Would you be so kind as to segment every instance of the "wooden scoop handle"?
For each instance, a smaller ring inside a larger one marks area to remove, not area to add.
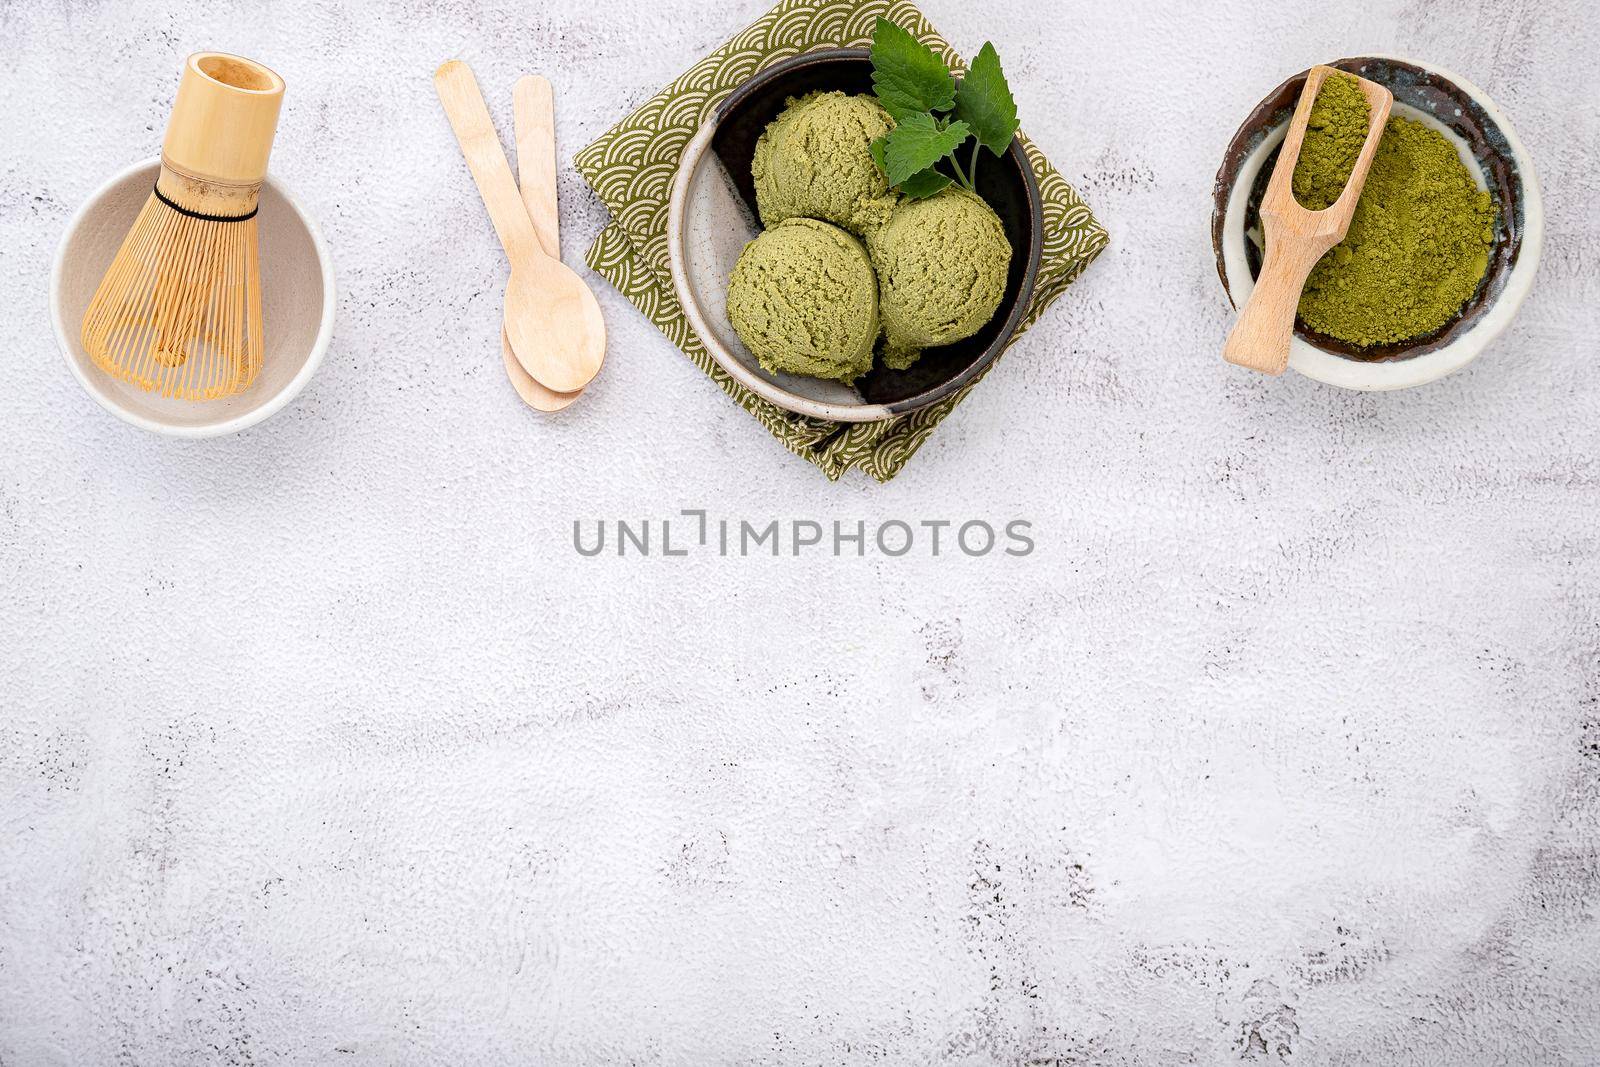
[[[470,68],[462,61],[449,61],[437,69],[435,76],[436,89],[503,247],[515,271],[530,258],[543,255],[541,245],[496,132],[477,82]]]
[[[1227,341],[1223,356],[1230,363],[1271,375],[1282,375],[1288,368],[1299,303],[1307,280],[1312,270],[1332,245],[1322,241],[1311,243],[1299,240],[1274,240],[1269,232],[1265,259],[1255,287]]]

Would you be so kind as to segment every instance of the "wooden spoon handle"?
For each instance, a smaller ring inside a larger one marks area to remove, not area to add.
[[[1229,337],[1224,352],[1225,359],[1230,363],[1271,375],[1281,375],[1287,370],[1299,302],[1308,276],[1328,247],[1307,245],[1297,241],[1273,241],[1269,237],[1265,259],[1254,289]]]
[[[448,117],[503,247],[515,270],[530,258],[541,256],[542,249],[473,73],[464,62],[450,61],[438,68],[435,77],[436,90]]]
[[[553,90],[549,81],[541,76],[524,76],[514,86],[514,112],[521,193],[543,251],[553,259],[561,259]]]
[[[514,89],[514,117],[517,139],[517,154],[521,194],[543,250],[551,258],[560,259],[554,132],[553,94],[549,82],[540,77],[529,76],[519,80]],[[517,359],[503,329],[502,334],[503,360],[508,376],[519,395],[528,406],[540,412],[552,413],[564,410],[582,396],[582,392],[558,393],[549,389],[530,376]]]

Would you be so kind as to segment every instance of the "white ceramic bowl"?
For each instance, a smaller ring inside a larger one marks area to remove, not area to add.
[[[152,188],[159,168],[158,158],[132,165],[102,185],[72,217],[58,248],[53,266],[50,294],[53,322],[59,347],[74,376],[102,407],[130,424],[155,433],[188,438],[204,438],[236,433],[272,417],[301,392],[316,372],[329,346],[335,315],[335,283],[332,262],[318,228],[281,183],[269,177],[261,194],[259,220],[265,350],[262,369],[249,389],[231,398],[199,402],[164,398],[107,375],[92,364],[79,339],[81,320],[100,282]]]
[[[1448,135],[1482,188],[1492,191],[1502,212],[1499,239],[1485,282],[1461,314],[1436,335],[1371,353],[1357,353],[1332,340],[1298,332],[1291,348],[1291,368],[1315,380],[1355,390],[1376,391],[1404,389],[1433,382],[1473,362],[1508,327],[1532,288],[1543,250],[1544,210],[1533,163],[1511,124],[1482,90],[1449,71],[1408,59],[1368,55],[1331,64],[1387,86],[1395,93],[1395,115],[1422,121]],[[1268,175],[1263,172],[1284,139],[1290,115],[1304,83],[1304,73],[1280,85],[1244,123],[1229,148],[1216,184],[1213,235],[1220,276],[1233,304],[1241,307],[1253,290],[1259,243],[1254,247],[1250,218]]]

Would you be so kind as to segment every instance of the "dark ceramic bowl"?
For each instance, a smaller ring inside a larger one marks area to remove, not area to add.
[[[879,366],[854,385],[766,372],[738,339],[726,317],[727,284],[741,251],[760,233],[751,168],[756,142],[790,99],[820,90],[871,93],[871,64],[866,50],[834,50],[806,54],[776,65],[751,78],[721,104],[686,149],[676,177],[670,205],[668,243],[674,287],[688,319],[713,359],[736,380],[784,409],[806,416],[845,422],[871,422],[908,414],[936,403],[969,384],[997,358],[1016,331],[1030,303],[1043,251],[1043,210],[1036,178],[1019,140],[1002,159],[987,156],[978,174],[978,191],[1000,217],[1014,252],[1005,297],[993,320],[971,340],[928,351],[910,370],[895,372]]]
[[[1507,327],[1532,287],[1543,245],[1543,211],[1538,184],[1531,161],[1511,125],[1483,92],[1455,75],[1413,61],[1387,57],[1355,57],[1329,64],[1388,87],[1395,96],[1395,115],[1423,121],[1448,134],[1483,187],[1492,193],[1499,210],[1496,243],[1486,278],[1461,312],[1437,332],[1399,344],[1362,349],[1313,331],[1299,321],[1290,361],[1295,370],[1321,381],[1361,390],[1389,390],[1421,385],[1452,373],[1478,356]],[[1306,76],[1303,72],[1280,85],[1251,113],[1230,144],[1215,184],[1212,236],[1219,274],[1231,301],[1238,307],[1248,297],[1261,264],[1259,208]]]

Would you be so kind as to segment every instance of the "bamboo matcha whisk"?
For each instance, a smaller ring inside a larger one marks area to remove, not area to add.
[[[249,59],[218,53],[197,53],[187,60],[165,137],[159,179],[85,313],[80,337],[88,354],[100,369],[146,390],[188,400],[214,399],[239,393],[252,384],[263,362],[263,335],[256,212],[284,92],[284,82],[276,73]]]

